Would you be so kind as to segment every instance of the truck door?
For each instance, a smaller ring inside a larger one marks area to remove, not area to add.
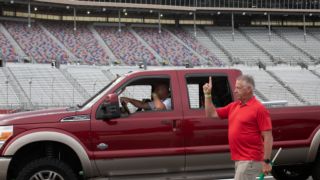
[[[119,118],[108,120],[98,120],[92,117],[92,130],[95,162],[102,176],[107,176],[137,174],[160,173],[178,172],[184,170],[185,157],[183,137],[181,131],[182,109],[180,96],[176,96],[180,90],[177,81],[177,75],[174,70],[170,75],[166,74],[152,74],[135,76],[130,78],[114,91],[121,97],[126,97],[133,98],[140,101],[152,101],[151,94],[154,87],[157,83],[168,83],[169,87],[172,108],[167,110],[160,111],[152,110],[147,110],[135,107],[129,103],[128,107],[130,114],[122,107],[123,115]]]
[[[183,109],[184,113],[183,130],[185,134],[186,152],[186,171],[229,169],[233,168],[233,164],[230,159],[228,141],[228,120],[226,119],[222,120],[217,118],[215,119],[210,119],[205,117],[204,102],[204,97],[202,88],[203,84],[207,83],[209,75],[213,77],[213,91],[212,95],[214,104],[218,107],[226,105],[232,101],[232,96],[228,81],[228,76],[223,74],[204,73],[194,74],[189,74],[182,71],[179,75],[179,82],[181,82],[181,89]]]

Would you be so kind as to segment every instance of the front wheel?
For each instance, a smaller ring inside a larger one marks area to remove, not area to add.
[[[56,159],[50,158],[41,158],[43,159],[39,159],[32,161],[25,166],[18,174],[16,180],[76,180],[78,179],[76,175],[69,165],[63,162]]]
[[[298,166],[280,166],[278,167],[273,167],[272,172],[273,177],[277,180],[304,180],[308,179],[308,178],[311,174],[309,168]]]

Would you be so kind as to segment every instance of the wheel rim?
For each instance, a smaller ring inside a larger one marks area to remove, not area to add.
[[[285,169],[284,170],[284,174],[290,177],[295,177],[299,175],[297,172],[291,170]]]
[[[58,173],[53,171],[47,170],[43,170],[45,171],[41,171],[36,173],[32,176],[31,177],[29,180],[64,180],[64,178]]]

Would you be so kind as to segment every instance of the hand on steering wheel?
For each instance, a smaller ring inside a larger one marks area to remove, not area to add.
[[[127,105],[129,103],[129,99],[125,97],[121,97],[120,100],[121,104],[125,111],[129,114],[131,114],[131,113]]]

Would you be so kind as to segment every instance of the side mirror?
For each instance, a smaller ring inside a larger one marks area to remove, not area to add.
[[[101,104],[97,110],[96,115],[96,119],[99,120],[109,120],[115,118],[119,118],[121,115],[119,104],[118,95],[116,94],[108,94],[104,102]]]

